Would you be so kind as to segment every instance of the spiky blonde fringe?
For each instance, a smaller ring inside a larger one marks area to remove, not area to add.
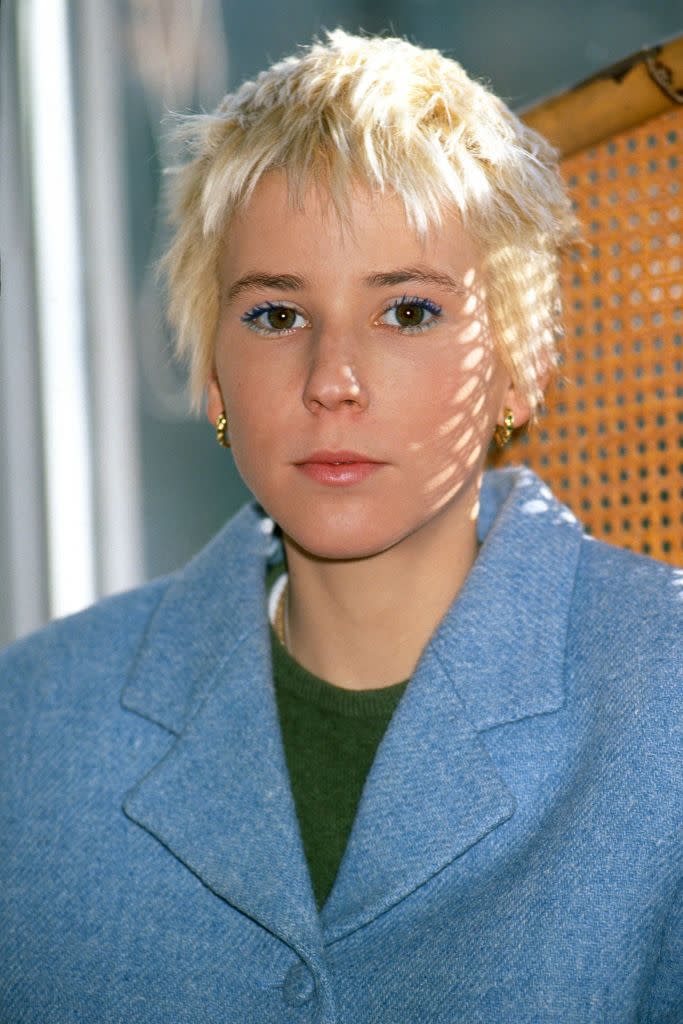
[[[502,358],[516,386],[534,409],[542,399],[542,380],[556,363],[559,332],[558,256],[577,231],[558,165],[556,151],[480,83],[472,81],[457,62],[398,38],[356,37],[337,29],[308,49],[275,64],[225,98],[213,114],[180,118],[176,134],[190,153],[185,165],[170,170],[170,213],[176,236],[159,266],[168,283],[168,317],[177,334],[177,353],[189,361],[192,404],[199,408],[211,368],[219,307],[217,263],[222,239],[234,213],[247,203],[263,173],[276,168],[286,173],[292,201],[300,206],[307,187],[314,181],[326,187],[342,224],[349,219],[349,195],[359,181],[377,191],[392,190],[402,199],[408,221],[419,234],[441,224],[446,210],[455,210],[478,245],[484,261],[490,317]]]

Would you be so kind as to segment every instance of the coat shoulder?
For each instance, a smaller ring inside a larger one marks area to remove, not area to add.
[[[602,617],[607,617],[609,612],[616,615],[618,624],[630,620],[661,630],[665,633],[679,629],[683,616],[683,570],[640,554],[585,536],[583,540],[577,569],[576,596],[590,605],[593,614],[602,610]]]
[[[53,621],[37,631],[14,642],[0,653],[0,706],[35,699],[38,690],[43,697],[54,696],[66,686],[73,694],[79,677],[92,679],[113,673],[119,677],[125,673],[133,661],[161,599],[174,577],[172,575],[156,579],[132,590],[105,598],[79,612]]]
[[[576,575],[569,626],[568,647],[571,663],[611,685],[614,696],[623,701],[630,694],[646,718],[652,711],[672,726],[683,711],[683,662],[680,639],[683,632],[683,571],[654,559],[587,538],[582,544]]]

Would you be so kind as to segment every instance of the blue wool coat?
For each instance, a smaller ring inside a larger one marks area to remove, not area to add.
[[[63,621],[10,648],[0,660],[3,779],[0,824],[0,1021],[4,1024],[65,1024],[69,1022],[408,1024],[683,1022],[683,926],[681,905],[681,623],[683,572],[588,539],[572,516],[528,470],[504,470],[486,476],[479,525],[484,544],[466,583],[427,646],[377,752],[332,893],[318,915],[303,853],[280,735],[271,672],[264,578],[272,525],[255,503],[245,506],[208,547],[180,572]]]

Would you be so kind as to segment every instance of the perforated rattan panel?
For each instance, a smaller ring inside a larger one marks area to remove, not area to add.
[[[547,410],[529,432],[522,431],[495,464],[526,462],[542,476],[595,536],[676,564],[683,564],[683,214],[683,107],[567,159],[562,166],[584,229],[584,244],[573,251],[563,267],[564,320],[567,332],[562,377],[548,389]]]

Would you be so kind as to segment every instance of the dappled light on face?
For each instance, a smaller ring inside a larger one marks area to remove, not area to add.
[[[439,434],[443,436],[450,433],[461,424],[465,417],[464,411],[460,411],[439,427]]]
[[[465,356],[462,363],[463,369],[467,370],[471,370],[478,366],[485,356],[485,350],[483,346],[478,346]]]
[[[435,511],[446,505],[460,493],[462,492],[464,484],[472,469],[478,465],[483,454],[484,450],[484,445],[478,444],[472,448],[463,464],[460,466],[460,472],[451,476],[452,483],[450,487],[439,495],[438,501],[435,504]],[[474,496],[476,501],[476,493]]]
[[[471,294],[467,299],[463,308],[464,312],[469,315],[474,313],[477,307],[477,297],[475,294]]]
[[[484,291],[473,268],[468,270],[464,277],[468,284],[469,293],[463,304],[465,319],[458,327],[453,340],[453,362],[450,376],[452,391],[442,419],[435,430],[435,439],[439,449],[441,466],[436,468],[425,485],[425,496],[434,512],[445,506],[465,490],[472,492],[471,484],[483,462],[494,424],[499,396],[494,393],[496,374],[498,363],[489,323]]]
[[[467,343],[474,341],[480,336],[482,328],[481,327],[481,323],[475,318],[470,325],[462,332],[461,341]]]
[[[474,434],[474,427],[470,426],[458,439],[453,448],[454,455],[463,451],[469,444]]]
[[[456,393],[454,397],[456,402],[463,402],[467,400],[480,385],[481,381],[474,375],[467,377],[467,378]]]
[[[481,412],[484,406],[486,400],[486,396],[482,392],[477,399],[472,409],[472,414],[474,417],[478,416]]]

